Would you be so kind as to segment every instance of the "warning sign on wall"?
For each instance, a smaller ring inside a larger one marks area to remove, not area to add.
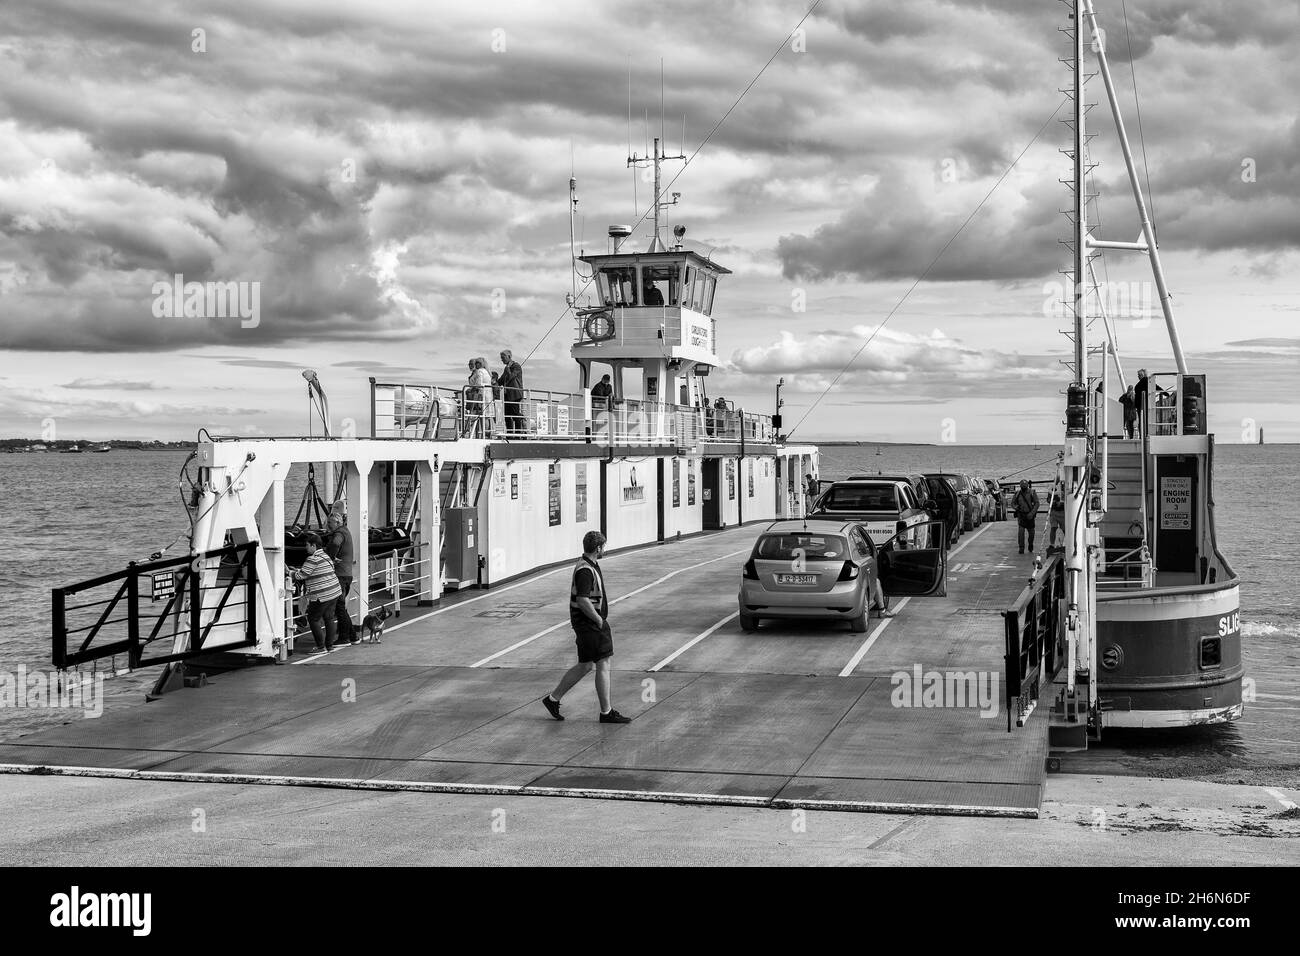
[[[1191,496],[1191,476],[1167,476],[1160,479],[1159,526],[1160,530],[1192,530]]]

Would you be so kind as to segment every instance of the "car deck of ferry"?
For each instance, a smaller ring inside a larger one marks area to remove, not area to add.
[[[489,590],[467,590],[431,609],[409,608],[390,623],[382,644],[345,645],[324,656],[294,655],[286,665],[265,664],[215,675],[206,686],[179,688],[151,702],[0,744],[0,762],[167,780],[221,780],[379,789],[453,791],[899,812],[1037,816],[1044,791],[1047,715],[1008,732],[1002,686],[993,687],[994,714],[984,716],[974,699],[965,706],[897,706],[896,684],[921,672],[973,672],[985,681],[1003,672],[1003,611],[1025,585],[1033,559],[1015,552],[1015,523],[1005,521],[966,535],[949,556],[947,596],[894,600],[895,618],[872,619],[865,635],[840,624],[765,621],[758,633],[742,633],[735,616],[740,567],[762,525],[754,524],[608,555],[603,563],[612,606],[614,706],[634,719],[628,726],[601,724],[590,677],[563,699],[564,722],[553,721],[539,702],[576,658],[568,613],[569,565],[554,567]]]

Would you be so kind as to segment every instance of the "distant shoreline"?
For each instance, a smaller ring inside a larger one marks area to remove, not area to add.
[[[107,447],[114,450],[171,450],[193,448],[194,444],[193,440],[168,442],[137,440],[96,440],[86,439],[45,441],[41,439],[17,438],[0,439],[0,452],[12,452],[25,451],[39,445],[44,445],[46,452],[58,452],[75,447],[83,451],[90,449]]]

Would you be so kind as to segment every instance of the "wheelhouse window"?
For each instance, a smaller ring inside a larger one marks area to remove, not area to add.
[[[706,315],[711,314],[716,282],[716,277],[712,276],[707,276],[705,286],[704,297],[702,305],[701,312]]]
[[[597,274],[601,298],[604,305],[617,306],[634,306],[638,304],[636,267],[606,267]]]
[[[677,306],[681,292],[680,281],[680,272],[681,268],[679,262],[666,265],[642,266],[643,284],[643,304],[653,306],[661,305]]]

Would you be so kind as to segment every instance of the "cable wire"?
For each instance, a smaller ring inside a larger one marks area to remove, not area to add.
[[[1144,171],[1153,237],[1157,234],[1154,194],[1151,188],[1149,176],[1149,168],[1142,126],[1142,121],[1136,79],[1135,67],[1131,47],[1131,37],[1129,29],[1126,6],[1126,0],[1121,1],[1126,34],[1126,42],[1133,86],[1136,116],[1139,132],[1139,138],[1143,157]]]
[[[788,433],[787,438],[791,437],[874,339],[934,267],[947,250],[974,218],[981,209],[1060,111],[1065,103],[1063,99],[1018,155],[1005,170],[957,230],[953,234],[862,345]]]

